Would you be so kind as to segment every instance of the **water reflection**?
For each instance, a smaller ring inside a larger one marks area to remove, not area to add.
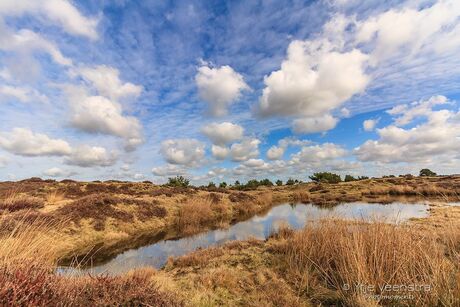
[[[226,229],[213,230],[189,237],[176,240],[164,240],[153,244],[123,252],[107,263],[87,269],[82,269],[77,272],[118,274],[137,267],[150,266],[158,268],[162,267],[170,256],[181,256],[199,248],[205,248],[210,246],[219,245],[231,240],[244,240],[250,238],[265,239],[282,224],[287,224],[294,229],[301,229],[306,223],[326,217],[335,217],[345,219],[357,219],[367,221],[382,220],[386,222],[403,222],[412,217],[424,217],[428,215],[428,204],[407,204],[395,203],[389,204],[347,203],[329,208],[320,207],[308,204],[285,204],[274,207],[267,213],[233,225]],[[61,273],[72,273],[76,271],[62,268]]]

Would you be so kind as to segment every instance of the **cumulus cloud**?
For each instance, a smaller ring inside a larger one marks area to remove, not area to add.
[[[211,140],[213,144],[219,145],[223,145],[239,140],[243,137],[244,131],[243,127],[239,126],[239,125],[228,122],[224,122],[222,123],[214,123],[204,126],[201,131]]]
[[[370,54],[370,60],[371,64],[375,65],[382,61],[395,56],[407,55],[412,57],[423,52],[444,52],[460,46],[460,41],[458,38],[449,42],[448,38],[454,38],[456,34],[460,33],[460,27],[457,22],[460,15],[460,5],[458,1],[452,0],[438,1],[433,5],[424,7],[421,9],[417,7],[405,7],[398,9],[391,9],[383,13],[358,22],[357,23],[356,43],[373,43],[373,49]]]
[[[120,78],[120,72],[116,68],[104,65],[100,65],[93,67],[82,67],[72,70],[71,75],[80,75],[85,81],[93,86],[97,90],[100,95],[104,96],[116,101],[123,98],[132,97],[137,98],[141,94],[143,87],[129,82],[123,83]]]
[[[241,141],[243,142],[233,144],[230,149],[230,154],[233,161],[245,161],[259,156],[259,151],[258,147],[260,143],[260,140],[253,138],[248,138]]]
[[[65,159],[65,163],[69,165],[74,165],[82,167],[93,167],[98,166],[105,167],[114,165],[116,162],[118,157],[116,152],[108,152],[105,148],[101,147],[95,146],[82,145],[72,150],[71,154]]]
[[[28,57],[33,52],[41,51],[42,52],[48,53],[55,62],[61,65],[68,66],[72,66],[72,61],[64,56],[61,52],[55,45],[38,34],[30,30],[24,29],[14,33],[2,23],[0,18],[0,50],[19,52],[21,57]]]
[[[404,114],[400,117],[395,117],[395,123],[377,130],[380,139],[375,140],[369,140],[354,150],[355,155],[362,161],[377,161],[387,163],[393,163],[404,162],[413,163],[420,162],[429,163],[440,157],[444,157],[444,160],[456,159],[460,150],[460,128],[459,113],[444,109],[434,111],[426,106],[433,106],[446,101],[437,97],[432,97],[431,99],[414,103],[410,105],[397,106],[391,110],[391,114],[395,115]],[[397,126],[399,124],[408,124],[413,122],[416,118],[424,120],[423,122],[411,128],[405,129]],[[407,116],[402,112],[407,112]]]
[[[199,164],[203,159],[205,154],[205,145],[201,142],[195,139],[170,139],[162,142],[160,151],[163,156],[168,163],[173,164],[183,165],[190,166],[195,166]]]
[[[41,0],[43,1],[27,0],[16,1],[12,0],[2,0],[0,3],[0,16],[20,16],[26,14],[37,16],[45,22],[51,22],[59,25],[67,32],[74,35],[78,35],[87,37],[91,39],[95,39],[98,37],[96,28],[98,23],[97,18],[89,18],[84,16],[79,11],[70,1],[62,0]]]
[[[301,133],[305,134],[322,132],[334,129],[339,119],[333,117],[329,114],[326,114],[318,117],[310,117],[297,119],[293,121],[293,129],[295,133]]]
[[[199,95],[201,99],[208,103],[210,113],[214,116],[222,116],[227,114],[227,110],[230,105],[239,99],[242,91],[249,89],[248,85],[244,82],[243,76],[233,70],[230,66],[212,67],[205,65],[198,68],[198,72],[195,77],[195,81],[198,88]]]
[[[406,104],[396,106],[386,112],[389,114],[397,117],[395,120],[395,124],[399,126],[403,126],[409,124],[413,120],[417,118],[424,117],[429,117],[432,112],[432,108],[437,105],[441,105],[450,103],[446,97],[441,95],[436,95],[438,96],[433,96],[427,100],[419,100],[421,101],[411,103],[410,105]]]
[[[67,177],[75,174],[75,172],[64,170],[58,167],[53,167],[43,171],[43,173],[44,175],[50,177]]]
[[[223,160],[226,159],[230,152],[230,149],[224,146],[214,145],[212,145],[211,150],[213,157],[219,160]]]
[[[273,145],[267,152],[267,158],[271,160],[277,160],[281,159],[285,152],[289,145],[290,146],[303,146],[307,145],[311,143],[311,141],[307,140],[300,140],[294,137],[287,137],[278,141],[278,145]]]
[[[71,124],[75,127],[83,131],[90,133],[97,133],[116,136],[125,140],[125,149],[129,152],[144,142],[142,131],[142,127],[138,119],[132,116],[123,115],[122,105],[103,96],[86,96],[86,92],[77,90],[71,94],[71,100],[70,98],[72,112],[71,119]]]
[[[325,144],[318,145],[306,146],[302,147],[300,151],[292,156],[291,161],[293,163],[301,163],[306,164],[312,167],[318,167],[327,162],[332,160],[346,156],[347,152],[344,148],[336,144],[330,143],[323,143]]]
[[[26,128],[15,128],[9,132],[0,132],[0,147],[14,154],[25,156],[64,156],[70,154],[72,150],[70,145],[65,141],[61,139],[52,139],[44,134],[38,133],[34,133],[30,130]]]
[[[166,165],[152,168],[152,173],[156,176],[162,177],[171,176],[186,175],[187,171],[185,167],[180,165],[168,164]]]
[[[267,152],[267,158],[271,160],[277,160],[281,159],[284,154],[285,151],[285,147],[275,146],[274,144]]]
[[[17,155],[29,157],[48,156],[54,156],[65,157],[66,164],[84,167],[101,166],[109,166],[114,164],[117,160],[117,156],[115,152],[108,153],[106,149],[101,147],[93,147],[85,145],[74,148],[66,141],[61,139],[53,139],[46,135],[39,133],[35,133],[26,128],[15,128],[9,132],[0,132],[0,147],[9,152]]]
[[[5,101],[13,100],[22,102],[23,103],[34,101],[35,102],[39,102],[46,103],[50,101],[47,96],[40,93],[36,90],[31,88],[18,86],[4,85],[0,85],[0,101],[4,100]]]
[[[296,40],[289,44],[286,59],[281,63],[281,68],[267,75],[264,80],[265,86],[259,102],[259,114],[266,116],[284,116],[297,118],[294,123],[294,130],[305,133],[324,131],[334,127],[337,122],[331,115],[342,113],[346,118],[348,112],[343,113],[339,110],[343,104],[355,95],[363,93],[373,77],[391,78],[395,72],[393,67],[413,68],[417,71],[426,64],[443,67],[452,62],[460,47],[460,25],[458,21],[460,14],[460,2],[452,0],[442,0],[429,5],[412,2],[360,20],[355,16],[336,15],[324,25],[323,30],[311,39],[303,41]]]
[[[316,117],[321,116],[340,106],[354,95],[363,91],[370,80],[364,71],[367,55],[356,49],[348,51],[341,51],[341,46],[335,46],[329,39],[319,39],[317,40],[295,41],[290,43],[287,53],[287,58],[281,65],[281,69],[273,72],[264,79],[265,87],[259,105],[261,114],[268,116],[274,115]]]
[[[368,119],[363,122],[363,129],[366,131],[373,131],[375,127],[379,120],[380,119]]]

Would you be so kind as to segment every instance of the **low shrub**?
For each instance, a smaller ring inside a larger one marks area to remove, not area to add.
[[[310,179],[315,182],[335,183],[338,183],[342,181],[340,175],[328,172],[318,172],[316,173],[315,173],[311,176],[309,176]]]
[[[190,182],[188,182],[190,181],[182,176],[175,176],[177,177],[169,178],[168,177],[168,181],[167,185],[169,186],[176,187],[188,187]]]
[[[12,212],[22,210],[28,210],[39,209],[44,207],[44,202],[42,199],[35,197],[24,195],[13,194],[0,202],[0,211],[7,211]]]

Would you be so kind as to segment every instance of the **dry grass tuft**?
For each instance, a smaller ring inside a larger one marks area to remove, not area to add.
[[[286,239],[274,244],[274,249],[281,257],[286,275],[286,279],[290,281],[300,296],[311,299],[313,302],[324,305],[332,304],[339,305],[364,306],[400,304],[404,306],[455,306],[459,305],[459,280],[455,281],[456,276],[459,272],[459,259],[451,256],[446,258],[446,246],[439,244],[436,236],[421,233],[408,227],[376,223],[355,225],[333,221],[323,221],[291,235]],[[423,286],[425,290],[417,291],[399,290],[385,291],[381,289],[386,285],[414,285]],[[376,300],[375,294],[388,295],[412,295],[412,298],[400,301],[385,298]],[[453,238],[455,243],[459,245],[457,229],[457,237]]]
[[[300,202],[306,204],[310,202],[311,201],[310,194],[306,191],[297,191],[295,192],[294,192],[292,197],[293,201],[298,202]]]
[[[58,251],[55,247],[60,239],[59,230],[61,226],[51,221],[44,221],[40,219],[36,221],[25,220],[7,234],[0,237],[0,306],[82,306],[86,305],[99,306],[182,306],[183,302],[176,294],[160,290],[153,277],[155,273],[153,270],[141,270],[119,277],[97,276],[63,277],[55,274],[55,264],[58,257]],[[0,233],[7,233],[1,229],[5,226],[4,219],[0,219]]]
[[[214,214],[212,208],[212,200],[208,198],[189,198],[185,204],[180,207],[177,224],[178,227],[183,233],[188,234],[196,233],[205,226],[213,222],[214,220]]]
[[[36,197],[18,194],[13,194],[0,202],[0,211],[7,211],[12,212],[22,210],[26,210],[39,209],[44,207],[44,201],[41,199]]]
[[[65,193],[55,190],[46,195],[45,198],[47,203],[50,204],[55,204],[61,201],[65,200]]]

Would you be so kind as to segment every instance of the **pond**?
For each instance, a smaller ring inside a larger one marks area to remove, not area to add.
[[[105,273],[110,274],[119,274],[139,267],[152,266],[156,268],[161,268],[171,256],[180,256],[191,252],[199,248],[206,248],[212,246],[220,245],[232,240],[245,240],[249,238],[265,239],[282,224],[287,225],[294,229],[301,229],[308,223],[326,217],[367,221],[383,221],[391,223],[400,223],[412,218],[422,218],[428,216],[429,204],[405,204],[401,203],[383,204],[373,204],[357,202],[355,203],[346,203],[327,208],[306,204],[283,204],[274,207],[264,214],[255,216],[247,220],[232,225],[225,229],[212,230],[195,235],[179,239],[161,240],[146,246],[125,251],[117,255],[105,263],[90,267],[77,269],[62,267],[57,271],[63,274],[72,274],[89,272],[93,274]]]

